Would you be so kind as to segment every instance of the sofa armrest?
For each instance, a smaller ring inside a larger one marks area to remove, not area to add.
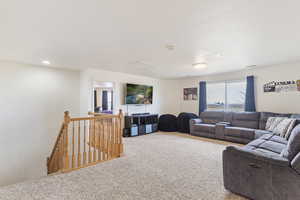
[[[286,167],[291,165],[290,164],[289,160],[285,158],[278,155],[279,156],[274,156],[267,154],[260,153],[255,151],[239,147],[230,146],[228,147],[227,147],[225,151],[231,152],[237,154],[237,155],[246,157],[257,160],[261,161],[274,165]]]
[[[231,125],[229,124],[231,123],[223,122],[218,122],[217,124],[216,122],[215,134],[217,139],[223,139],[221,140],[225,139],[225,134],[224,136],[225,132],[225,128]]]
[[[291,163],[292,168],[297,171],[298,174],[300,174],[300,151],[294,158]]]
[[[196,119],[190,119],[190,125],[198,124],[202,123],[202,120],[198,118],[194,118]]]

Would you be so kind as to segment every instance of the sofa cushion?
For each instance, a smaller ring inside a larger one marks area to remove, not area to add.
[[[265,112],[261,112],[260,116],[259,129],[264,130],[265,130],[266,124],[269,117],[289,117],[292,115],[288,114],[281,114],[277,113]]]
[[[206,112],[202,112],[200,115],[201,120],[206,124],[216,124],[216,123],[224,121],[224,117],[225,113],[222,111],[204,111]]]
[[[232,126],[242,127],[247,128],[258,129],[259,127],[259,125],[260,113],[256,112],[242,112],[240,113],[233,113],[232,122]]]
[[[300,149],[300,125],[297,125],[293,130],[288,141],[287,147],[282,151],[282,156],[290,160],[290,161],[299,153]]]
[[[286,148],[286,145],[282,143],[277,142],[269,140],[270,141],[266,141],[259,146],[259,148],[274,152],[274,153],[281,154],[282,151],[284,151],[282,150]]]
[[[272,133],[270,134],[266,134],[259,138],[260,139],[265,140],[269,140],[275,135]]]
[[[247,144],[246,147],[253,147],[258,148],[261,144],[265,142],[265,140],[261,139],[258,139],[254,140]]]
[[[210,124],[195,124],[193,127],[195,131],[209,133],[215,134],[216,125]]]
[[[266,154],[273,156],[280,156],[281,152],[286,148],[286,144],[284,138],[270,134],[266,134],[262,136],[262,137],[251,142],[244,147],[246,149],[261,153],[265,155]]]
[[[273,156],[280,156],[280,153],[276,153],[279,151],[274,151],[273,147],[270,146],[272,145],[264,144],[267,142],[264,140],[258,139],[249,143],[244,147],[243,148],[247,150],[255,152],[263,155],[267,155],[272,157]]]
[[[246,128],[240,127],[225,127],[225,136],[236,137],[249,139],[251,139],[249,140],[254,139],[254,134],[255,130],[253,129]]]
[[[284,119],[274,128],[273,133],[280,136],[284,138],[288,138],[291,132],[294,127],[294,126],[296,119],[284,118],[286,119]]]
[[[272,132],[264,130],[255,130],[255,139],[257,139],[267,134],[272,134]]]
[[[279,143],[286,145],[288,144],[288,141],[285,139],[279,136],[275,135],[274,135],[268,140]]]

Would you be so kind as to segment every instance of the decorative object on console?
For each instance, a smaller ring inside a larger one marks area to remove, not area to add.
[[[198,98],[198,89],[196,88],[184,88],[183,91],[184,100],[186,101],[189,100],[197,100]]]
[[[155,132],[157,131],[158,118],[158,114],[142,113],[140,114],[133,114],[129,116],[125,116],[125,127],[123,132],[123,136],[125,137],[129,137],[143,135]]]

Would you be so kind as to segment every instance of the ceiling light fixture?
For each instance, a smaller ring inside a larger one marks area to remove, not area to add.
[[[175,49],[175,45],[171,44],[166,44],[165,47],[167,50],[171,51]]]
[[[42,64],[46,65],[50,65],[51,64],[50,61],[46,60],[44,60],[43,59]]]
[[[202,62],[200,63],[195,63],[191,65],[196,69],[204,69],[208,67],[207,64],[207,63]]]

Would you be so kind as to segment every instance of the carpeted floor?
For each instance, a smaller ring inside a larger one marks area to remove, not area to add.
[[[15,185],[4,187],[0,189],[0,200],[7,200],[102,200],[141,200],[148,199],[167,200],[165,199],[180,200],[190,199],[197,200],[242,200],[243,198],[226,191],[223,186],[222,173],[222,152],[228,143],[215,140],[204,139],[188,137],[180,134],[170,134],[159,133],[155,134],[124,139],[125,149],[125,155],[121,158],[70,173],[46,177],[35,181],[20,183]]]

